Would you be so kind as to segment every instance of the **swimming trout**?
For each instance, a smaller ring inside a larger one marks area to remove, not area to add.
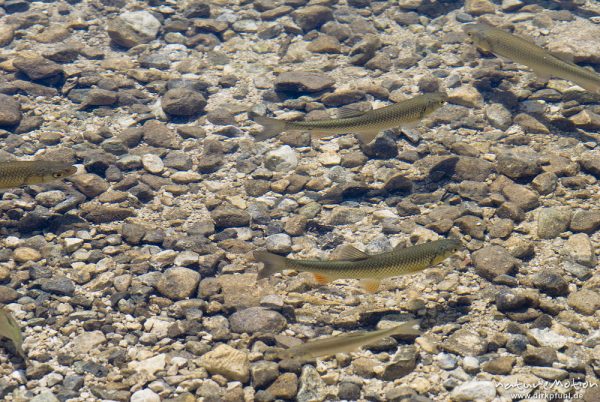
[[[265,265],[258,275],[258,279],[265,278],[277,272],[288,269],[311,272],[318,283],[324,284],[337,279],[361,279],[361,284],[364,289],[370,292],[374,292],[379,288],[380,282],[383,278],[405,275],[417,272],[437,264],[462,248],[460,241],[453,239],[443,239],[405,248],[397,248],[392,251],[371,256],[349,245],[344,247],[341,253],[341,259],[328,261],[310,260],[294,260],[264,251],[255,251],[254,256],[256,260],[261,262]]]
[[[478,23],[466,25],[463,29],[479,49],[511,60],[529,67],[541,78],[555,77],[571,81],[593,93],[600,94],[600,75],[591,70],[584,68],[555,56],[531,42],[490,25]]]
[[[26,361],[26,356],[22,348],[23,340],[22,336],[21,331],[18,324],[10,312],[4,308],[0,308],[0,336],[11,340],[13,343],[18,354]]]
[[[443,105],[447,100],[447,94],[439,92],[421,95],[389,106],[366,112],[343,109],[340,113],[340,118],[323,120],[291,121],[279,120],[254,114],[249,115],[253,120],[263,126],[263,131],[255,137],[259,140],[264,140],[286,131],[307,131],[320,137],[333,134],[355,133],[363,143],[369,143],[383,130],[400,126],[414,124]]]
[[[405,335],[420,336],[419,320],[413,320],[395,326],[391,328],[365,332],[363,331],[327,337],[307,342],[278,352],[277,355],[280,359],[294,359],[305,360],[326,355],[351,352],[356,350],[363,346],[371,344],[385,337],[395,335]]]
[[[32,161],[14,161],[0,162],[0,189],[5,189],[27,185],[40,184],[68,177],[76,173],[77,168],[68,163],[63,162],[40,160]]]

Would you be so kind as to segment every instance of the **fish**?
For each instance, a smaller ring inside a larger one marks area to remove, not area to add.
[[[77,168],[69,163],[56,161],[38,160],[30,161],[14,161],[0,162],[0,189],[5,189],[29,185],[46,183],[52,181],[69,177],[77,172]]]
[[[408,126],[413,125],[426,116],[445,104],[448,98],[444,92],[436,92],[420,95],[398,103],[366,112],[343,108],[338,113],[338,118],[321,120],[292,121],[280,120],[252,113],[248,114],[254,121],[263,126],[263,130],[255,138],[261,141],[273,137],[282,132],[291,131],[307,131],[319,137],[335,134],[356,133],[359,139],[365,144],[369,143],[383,130],[401,126]]]
[[[328,355],[332,355],[338,353],[348,353],[356,350],[363,346],[371,344],[385,337],[396,335],[420,336],[419,320],[413,320],[389,328],[371,331],[362,331],[326,337],[314,340],[280,351],[276,354],[279,359],[291,359],[306,360]]]
[[[12,341],[18,354],[26,361],[26,355],[22,348],[23,340],[22,334],[19,326],[15,319],[12,315],[8,310],[4,308],[0,308],[0,336],[8,339]]]
[[[283,270],[291,269],[299,271],[311,272],[318,283],[325,284],[337,279],[360,279],[362,287],[367,291],[373,293],[379,288],[380,282],[383,278],[412,274],[439,263],[462,248],[461,241],[454,239],[443,239],[404,248],[400,246],[389,252],[373,255],[369,255],[350,245],[344,246],[341,251],[339,260],[322,261],[318,260],[299,260],[291,259],[262,250],[258,250],[253,253],[255,259],[264,265],[258,274],[257,279],[263,279]]]
[[[594,94],[600,94],[600,75],[593,71],[577,65],[570,61],[554,55],[534,43],[505,31],[483,23],[465,25],[464,30],[476,46],[482,50],[524,65],[532,69],[536,75],[543,79],[554,77],[571,81]],[[590,42],[590,46],[595,45]]]

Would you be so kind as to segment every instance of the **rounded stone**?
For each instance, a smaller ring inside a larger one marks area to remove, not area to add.
[[[168,114],[174,116],[193,116],[203,112],[207,102],[203,95],[196,91],[182,87],[177,87],[166,92],[162,98],[161,103],[163,111]]]
[[[157,290],[165,297],[175,300],[180,300],[189,297],[196,292],[200,279],[200,274],[194,270],[182,267],[174,267],[166,270],[161,276],[156,286]]]
[[[251,307],[232,314],[229,319],[231,331],[238,333],[247,333],[251,334],[258,333],[279,333],[286,327],[287,323],[285,318],[278,312],[260,307]]]

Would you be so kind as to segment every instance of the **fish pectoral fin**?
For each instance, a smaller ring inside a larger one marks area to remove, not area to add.
[[[366,112],[358,110],[348,107],[342,107],[337,110],[337,118],[341,119],[348,118],[356,117],[364,115]]]
[[[369,130],[367,131],[359,132],[356,134],[360,141],[364,144],[368,144],[375,139],[375,137],[379,134],[380,130]]]
[[[345,245],[339,250],[338,255],[338,260],[353,260],[351,261],[367,259],[369,255],[353,246],[349,245]]]
[[[373,293],[377,291],[380,285],[380,280],[371,278],[364,278],[366,279],[361,279],[360,283],[364,290],[365,289],[368,293]]]
[[[330,282],[331,282],[331,278],[328,277],[328,276],[321,273],[313,273],[314,278],[316,282],[322,285],[326,284]]]

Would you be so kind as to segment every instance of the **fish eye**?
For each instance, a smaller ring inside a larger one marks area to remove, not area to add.
[[[60,172],[56,172],[51,175],[55,178],[59,178],[63,176],[64,175]]]

